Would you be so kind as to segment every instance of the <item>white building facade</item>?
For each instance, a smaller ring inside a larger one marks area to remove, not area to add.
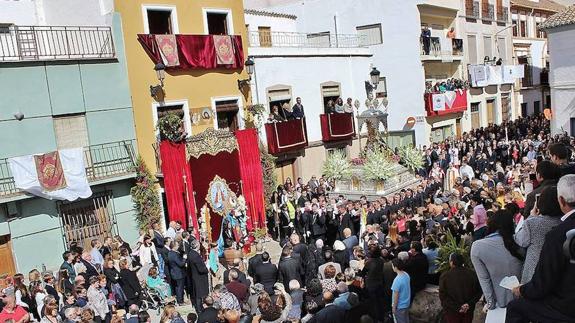
[[[319,35],[298,32],[299,18],[291,14],[274,13],[268,10],[245,10],[245,16],[249,41],[248,54],[254,61],[255,67],[251,82],[252,103],[263,105],[268,114],[274,105],[281,109],[282,104],[294,105],[299,97],[304,107],[308,147],[294,154],[278,154],[278,177],[281,182],[289,177],[293,180],[297,177],[308,179],[313,175],[321,174],[321,164],[316,161],[325,159],[330,150],[339,149],[351,156],[357,156],[359,149],[358,140],[348,140],[326,143],[322,141],[322,131],[320,123],[320,116],[325,113],[325,102],[340,97],[345,101],[350,98],[364,102],[366,94],[364,82],[369,76],[372,53],[368,48],[359,43],[359,37],[346,35],[338,35],[340,41],[336,44],[332,36],[331,41]],[[265,129],[263,125],[260,130],[260,137],[267,142]],[[363,111],[366,107],[360,107],[359,112]]]
[[[575,5],[572,5],[563,11],[550,17],[541,27],[547,32],[549,52],[549,80],[551,91],[551,108],[552,112],[551,127],[551,132],[554,134],[566,132],[572,136],[575,136],[575,83],[574,79],[575,71],[575,57],[573,53],[575,50]]]
[[[548,71],[548,56],[547,37],[545,31],[539,30],[539,26],[549,17],[561,10],[565,7],[550,0],[538,0],[534,1],[526,0],[511,0],[511,17],[513,26],[513,52],[516,63],[524,65],[525,69],[524,78],[516,84],[519,91],[516,91],[516,102],[520,107],[521,115],[525,116],[542,113],[543,109],[551,107],[551,98],[549,86]]]
[[[510,4],[509,0],[461,0],[463,9],[459,16],[460,34],[464,41],[465,52],[463,66],[482,64],[492,65],[499,63],[505,65],[514,65],[512,46],[512,27],[509,15]],[[469,110],[465,113],[463,118],[468,127],[475,129],[493,124],[499,124],[505,121],[515,119],[520,113],[514,97],[514,85],[510,84],[492,85],[482,87],[472,87],[469,91]]]

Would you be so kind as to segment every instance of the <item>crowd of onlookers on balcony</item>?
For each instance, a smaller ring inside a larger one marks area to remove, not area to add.
[[[280,108],[278,104],[273,104],[267,120],[268,123],[287,121],[297,119],[301,119],[305,117],[303,104],[300,97],[296,97],[296,104],[292,106],[287,102],[283,103]],[[324,110],[326,114],[337,113],[353,113],[354,105],[354,101],[350,96],[345,103],[341,97],[334,100],[333,99],[327,100]]]
[[[425,93],[444,93],[448,91],[463,90],[469,88],[469,82],[460,79],[452,78],[445,81],[437,82],[434,85],[432,81],[426,81]]]

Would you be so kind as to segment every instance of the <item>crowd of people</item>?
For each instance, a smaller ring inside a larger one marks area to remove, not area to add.
[[[254,243],[255,254],[248,256],[236,250],[220,261],[225,268],[220,280],[197,239],[175,222],[170,222],[164,233],[157,224],[141,236],[134,249],[119,237],[93,240],[84,248],[74,245],[63,254],[63,263],[58,273],[31,271],[27,283],[21,274],[14,276],[2,292],[3,308],[0,314],[0,322],[27,322],[34,319],[43,322],[149,322],[150,295],[155,295],[163,311],[160,322],[318,322],[410,322],[409,312],[415,298],[429,286],[437,286],[445,322],[472,322],[478,303],[488,316],[506,310],[506,322],[575,322],[575,265],[562,253],[566,232],[575,228],[575,166],[572,162],[574,139],[563,135],[550,136],[548,120],[538,116],[471,131],[461,137],[424,147],[424,167],[417,172],[420,182],[391,196],[372,198],[363,196],[357,201],[333,194],[331,182],[315,175],[306,183],[299,177],[294,184],[288,178],[270,197],[271,208],[267,217],[269,235],[281,245],[279,260],[269,253],[263,240]],[[189,306],[195,310],[183,319],[175,305]],[[440,251],[447,245],[466,246],[448,253]],[[514,276],[518,284],[506,285],[501,282]],[[233,241],[227,248],[234,251]]]
[[[450,78],[445,81],[441,82],[436,82],[434,85],[432,81],[426,81],[426,86],[425,93],[444,93],[447,91],[464,90],[469,88],[469,83],[463,80],[454,78]]]
[[[268,123],[279,122],[305,118],[304,109],[301,98],[297,96],[296,103],[292,106],[287,102],[281,103],[281,109],[279,104],[272,104],[270,113],[267,120]],[[354,102],[352,98],[347,98],[345,104],[341,97],[334,99],[327,99],[324,109],[326,114],[335,113],[353,113],[354,109]]]

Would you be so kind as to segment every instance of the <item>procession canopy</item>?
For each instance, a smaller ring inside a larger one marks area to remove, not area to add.
[[[187,142],[187,149],[189,157],[199,158],[202,154],[207,154],[214,156],[221,152],[226,152],[231,153],[238,149],[238,143],[233,133],[226,130],[219,130],[208,128],[204,132],[190,137]]]

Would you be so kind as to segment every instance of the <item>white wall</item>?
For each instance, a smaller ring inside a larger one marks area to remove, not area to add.
[[[287,18],[273,17],[259,15],[249,14],[245,14],[245,22],[248,26],[248,31],[253,32],[258,32],[258,27],[262,26],[267,27],[271,27],[272,32],[297,32],[296,20]]]
[[[333,0],[303,0],[291,5],[268,8],[272,11],[294,14],[298,17],[298,32],[320,32],[329,31],[336,34],[334,16],[337,20],[337,34],[357,34],[356,30],[357,26],[381,23],[383,35],[383,44],[370,46],[373,55],[373,65],[386,77],[389,105],[389,130],[402,130],[408,117],[418,115],[425,115],[423,96],[424,90],[424,74],[420,57],[420,47],[419,43],[420,29],[419,11],[416,5],[423,2],[419,0],[415,1],[362,0],[359,6],[357,0],[338,0],[336,7]],[[363,81],[368,80],[370,70],[368,66],[353,71],[358,83],[356,87],[363,87]],[[416,127],[416,139],[418,144],[426,140],[425,129]],[[364,92],[360,102],[365,100]],[[321,71],[325,73],[330,71]]]
[[[75,26],[92,26],[111,25],[111,15],[105,14],[113,12],[113,0],[1,0],[0,9],[0,22],[5,23],[12,23],[16,25],[41,25],[64,26],[68,25]]]
[[[313,57],[305,56],[294,56],[290,57],[255,57],[255,64],[256,68],[251,87],[256,92],[252,94],[253,101],[269,107],[266,89],[272,86],[281,84],[291,86],[292,94],[292,104],[295,104],[295,97],[301,97],[305,112],[308,138],[308,142],[321,141],[321,129],[319,115],[324,113],[324,108],[320,84],[331,81],[340,83],[341,95],[344,100],[348,97],[359,99],[361,103],[365,100],[364,71],[369,69],[371,58],[367,56],[317,56]],[[264,138],[266,131],[262,131]],[[363,105],[359,112],[364,110]]]
[[[552,133],[558,133],[563,129],[570,132],[570,119],[575,117],[575,82],[574,78],[575,72],[575,57],[573,53],[575,50],[575,25],[571,25],[548,30],[548,42],[550,57],[550,82],[552,101],[551,99],[553,115],[551,125],[552,129]]]

